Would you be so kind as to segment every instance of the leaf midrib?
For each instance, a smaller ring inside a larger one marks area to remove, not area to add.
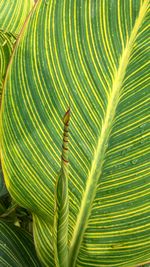
[[[82,200],[80,210],[77,217],[77,221],[74,230],[70,244],[69,251],[69,266],[71,267],[75,266],[76,261],[83,238],[84,232],[85,232],[92,206],[92,204],[96,194],[96,190],[98,181],[101,174],[105,155],[105,153],[109,138],[112,126],[115,116],[116,109],[118,105],[121,94],[122,85],[126,72],[133,46],[139,29],[146,14],[148,6],[148,1],[145,1],[141,7],[137,19],[133,28],[129,39],[124,50],[120,59],[120,63],[118,69],[114,75],[114,80],[112,84],[112,90],[110,96],[109,95],[108,107],[106,111],[106,115],[98,141],[98,144],[94,154],[93,160],[91,164],[91,169],[88,175],[87,180],[86,186]]]

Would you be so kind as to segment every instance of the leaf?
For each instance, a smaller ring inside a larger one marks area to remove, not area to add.
[[[16,38],[13,34],[4,32],[5,31],[0,30],[0,101],[1,103],[2,89],[4,80],[7,68],[10,58],[10,57],[12,53],[14,44],[16,40]]]
[[[30,11],[34,4],[34,0],[30,0],[26,1],[22,0],[13,0],[9,1],[1,0],[0,3],[0,15],[1,13],[0,20],[0,29],[5,30],[3,31],[10,32],[18,35]]]
[[[8,194],[8,192],[5,184],[3,175],[2,170],[2,168],[0,168],[0,201],[1,199],[1,198],[7,194]]]
[[[20,31],[26,18],[34,4],[34,0],[23,1],[25,0],[15,0],[9,1],[1,0],[0,3],[0,55],[0,105],[1,107],[2,90],[3,84],[5,77],[6,72],[9,61],[12,54],[13,48],[16,41],[17,35]],[[0,184],[4,183],[3,182],[2,178],[0,176]]]
[[[9,1],[1,0],[0,3],[0,55],[0,103],[1,101],[2,90],[3,82],[5,77],[6,71],[13,49],[18,33],[19,34],[22,27],[30,11],[34,4],[34,0],[30,0],[26,1],[22,0],[13,0]]]
[[[63,141],[62,150],[62,154],[61,169],[59,174],[56,180],[55,191],[55,197],[54,202],[55,200],[54,215],[54,225],[53,223],[54,232],[53,237],[54,235],[54,253],[56,265],[60,266],[61,267],[67,267],[68,265],[68,216],[69,208],[68,203],[69,205],[68,192],[68,178],[69,172],[68,167],[69,163],[68,158],[68,142],[69,133],[68,135],[69,129],[70,111],[70,107],[63,118],[64,126]]]
[[[4,267],[12,267],[19,266],[17,267],[28,266],[33,266],[38,267],[42,266],[39,261],[36,255],[36,253],[34,247],[32,236],[20,228],[16,226],[0,221],[0,234],[1,232],[0,239],[0,248],[1,254],[0,261],[0,265]]]
[[[146,263],[148,264],[140,265],[141,266],[138,265],[137,267],[150,267],[150,263]]]
[[[148,102],[148,89],[149,75],[148,64],[149,48],[148,44],[149,2],[141,0],[111,1],[67,1],[38,1],[35,9],[28,20],[27,26],[22,33],[6,78],[4,98],[2,104],[2,165],[7,186],[14,199],[21,205],[31,210],[33,214],[34,239],[38,254],[46,267],[55,266],[54,259],[53,225],[54,221],[54,200],[56,180],[61,169],[61,160],[63,132],[63,126],[62,119],[69,105],[71,109],[69,164],[69,267],[80,266],[114,266],[134,267],[143,263],[149,262],[150,257],[149,190],[149,172],[148,153],[149,149],[148,124],[149,107]]]

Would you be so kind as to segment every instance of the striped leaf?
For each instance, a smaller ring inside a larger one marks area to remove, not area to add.
[[[7,68],[10,58],[10,57],[12,53],[13,47],[16,40],[16,38],[13,34],[4,32],[5,31],[0,30],[0,101],[1,103],[2,88],[6,72]]]
[[[2,169],[0,166],[0,200],[1,202],[1,198],[7,194],[8,192],[6,188],[6,186],[4,181],[3,172],[2,174]],[[1,211],[0,213],[1,215]]]
[[[4,97],[2,103],[2,165],[7,186],[14,199],[21,205],[31,210],[33,214],[34,239],[38,254],[45,266],[60,266],[54,259],[55,250],[54,225],[56,201],[56,181],[61,169],[61,160],[63,137],[63,124],[62,119],[67,110],[69,105],[71,109],[69,157],[69,220],[68,231],[69,267],[89,266],[133,267],[150,261],[150,241],[149,204],[150,200],[149,187],[149,171],[148,154],[149,150],[148,117],[149,112],[148,97],[149,72],[147,59],[149,55],[148,35],[149,11],[149,0],[103,1],[52,0],[46,1],[39,0],[29,19],[26,27],[22,33],[6,78]]]
[[[36,267],[40,267],[41,265],[37,257],[34,246],[33,240],[31,235],[24,231],[20,228],[16,226],[0,221],[0,266],[3,267],[29,267],[27,266]]]
[[[12,0],[10,1],[0,0],[0,107],[1,105],[2,89],[5,76],[7,68],[13,49],[16,39],[17,35],[20,31],[23,25],[25,20],[34,4],[34,0],[26,0],[28,1],[20,0]],[[0,183],[2,183],[3,182],[0,176]]]
[[[3,31],[10,32],[18,35],[23,25],[25,20],[34,4],[34,0],[26,0],[28,1],[20,0],[7,0],[9,1],[4,0],[0,0],[0,29],[5,30]]]
[[[55,261],[58,266],[63,267],[68,267],[68,210],[68,177],[68,163],[69,165],[68,156],[68,142],[69,133],[68,135],[69,130],[70,110],[69,108],[65,115],[63,120],[64,124],[63,142],[62,149],[62,156],[61,169],[59,174],[56,180],[55,192],[55,196],[54,203],[55,201],[54,216],[54,251]]]
[[[10,57],[12,53],[13,47],[16,40],[16,38],[20,31],[30,11],[34,4],[34,0],[30,0],[26,1],[22,0],[14,0],[10,1],[1,0],[0,3],[0,101],[1,103],[1,98],[3,82],[5,75],[8,63],[9,63]]]

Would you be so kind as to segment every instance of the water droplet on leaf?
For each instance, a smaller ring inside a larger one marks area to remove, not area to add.
[[[137,163],[138,161],[138,159],[134,159],[136,160],[132,160],[131,162],[133,165]]]
[[[145,123],[141,125],[140,124],[140,128],[144,128],[146,125],[146,123]]]

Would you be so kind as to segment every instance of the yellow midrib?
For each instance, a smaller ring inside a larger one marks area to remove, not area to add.
[[[75,264],[80,246],[82,241],[84,232],[86,228],[91,208],[92,203],[94,199],[96,191],[96,186],[102,169],[103,161],[99,162],[100,156],[103,160],[104,158],[106,148],[105,144],[107,144],[115,114],[116,108],[118,104],[121,93],[122,82],[123,82],[125,75],[127,66],[129,62],[130,57],[134,42],[136,38],[139,29],[146,14],[148,6],[148,1],[145,1],[140,9],[139,15],[136,21],[132,31],[129,39],[120,59],[120,62],[118,70],[114,76],[114,80],[111,93],[109,99],[108,106],[105,118],[100,136],[98,140],[98,144],[94,154],[93,160],[90,172],[87,178],[86,188],[82,200],[80,210],[77,217],[77,221],[74,230],[70,244],[69,251],[69,257],[70,267],[73,267]],[[95,187],[93,191],[93,182]],[[89,196],[91,197],[89,202]],[[92,193],[90,192],[92,188]],[[87,209],[88,206],[88,211]]]

